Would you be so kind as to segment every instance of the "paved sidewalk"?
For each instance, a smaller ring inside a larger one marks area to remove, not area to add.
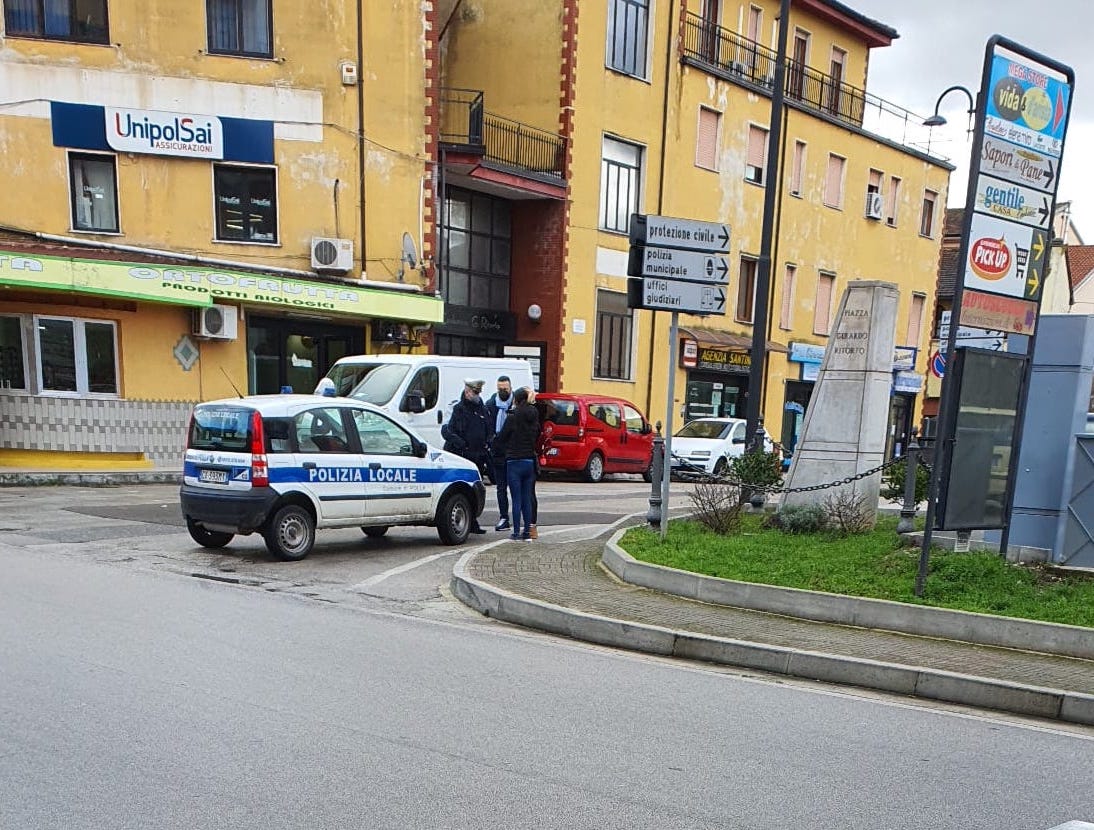
[[[708,604],[619,582],[599,564],[605,537],[578,543],[505,543],[464,557],[455,569],[454,593],[480,611],[514,622],[587,640],[664,654],[672,654],[980,706],[1094,724],[1094,661],[819,622]]]

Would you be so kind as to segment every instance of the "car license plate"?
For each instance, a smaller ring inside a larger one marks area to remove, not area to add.
[[[199,481],[206,483],[228,484],[228,472],[224,470],[208,469],[201,469],[199,472]]]

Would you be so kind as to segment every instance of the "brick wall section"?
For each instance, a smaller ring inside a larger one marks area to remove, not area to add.
[[[554,200],[514,201],[512,213],[513,250],[510,306],[517,315],[517,340],[523,342],[547,342],[547,367],[543,382],[545,390],[558,390],[560,381],[561,340],[566,227],[568,203]],[[534,302],[542,307],[542,316],[538,323],[528,319],[527,309]]]
[[[437,186],[439,173],[440,103],[441,64],[438,39],[437,12],[433,0],[423,0],[424,24],[423,35],[425,43],[425,80],[424,141],[426,184],[423,190],[423,214],[421,268],[427,291],[431,293],[437,288],[436,250]],[[433,351],[433,334],[431,329],[422,339],[428,350]]]
[[[143,452],[148,459],[161,466],[181,467],[188,422],[194,403],[183,401],[150,401],[115,399],[92,399],[2,394],[0,398],[0,410],[5,414],[0,421],[0,449],[106,453],[113,452]]]
[[[568,183],[572,180],[573,160],[574,109],[577,64],[578,0],[563,0],[562,51],[560,86],[560,116],[559,129],[566,142],[565,151],[564,177]],[[568,188],[566,201],[561,206],[561,234],[557,277],[556,282],[558,289],[557,317],[551,329],[546,329],[547,308],[544,304],[544,317],[540,328],[556,333],[554,338],[547,338],[550,344],[548,356],[557,355],[549,367],[547,389],[561,389],[561,377],[565,357],[562,348],[565,331],[566,310],[565,305],[568,283],[569,233],[571,201]]]

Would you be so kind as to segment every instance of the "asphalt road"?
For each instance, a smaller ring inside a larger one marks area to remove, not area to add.
[[[476,828],[774,828],[924,830],[998,827],[1035,830],[1094,815],[1094,733],[971,715],[616,652],[515,630],[459,610],[446,621],[228,584],[69,554],[52,546],[16,547],[0,542],[5,574],[0,583],[0,827],[7,828]]]

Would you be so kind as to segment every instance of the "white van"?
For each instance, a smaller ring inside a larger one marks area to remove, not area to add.
[[[522,359],[487,358],[408,354],[404,355],[359,355],[342,358],[332,366],[326,377],[335,383],[335,395],[349,397],[378,406],[412,428],[431,445],[442,448],[441,425],[449,420],[453,406],[460,400],[466,379],[484,380],[483,398],[487,399],[495,392],[497,379],[501,376],[509,376],[513,389],[533,385],[531,365]]]

